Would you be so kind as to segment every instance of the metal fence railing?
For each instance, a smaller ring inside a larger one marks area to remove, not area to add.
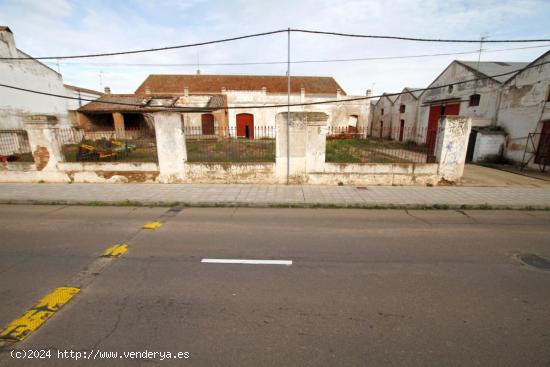
[[[377,128],[366,128],[345,126],[343,127],[329,127],[329,132],[327,136],[326,157],[326,162],[357,163],[418,163],[435,162],[434,152],[436,132],[412,127],[400,126],[393,128],[389,127]]]
[[[248,126],[226,127],[211,126],[207,127],[199,126],[186,126],[184,129],[186,141],[187,155],[188,161],[193,162],[275,162],[275,137],[276,139],[275,127],[271,126]]]
[[[109,161],[132,162],[158,162],[155,133],[154,129],[144,128],[117,130],[109,130],[93,131],[77,128],[62,128],[57,130],[57,139],[66,162],[94,162]]]
[[[33,156],[29,142],[28,135],[26,131],[22,129],[2,129],[0,132],[0,162],[34,162]]]

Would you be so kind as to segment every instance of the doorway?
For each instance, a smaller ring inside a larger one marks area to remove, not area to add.
[[[214,122],[214,116],[211,114],[202,114],[201,117],[202,135],[214,135],[215,131]]]
[[[427,155],[428,164],[435,162],[435,145],[437,136],[438,122],[442,116],[454,116],[459,115],[460,109],[460,103],[451,103],[453,104],[439,105],[431,105],[429,113],[428,124],[426,135]]]
[[[537,147],[535,158],[535,163],[542,164],[546,165],[550,163],[550,120],[542,121],[542,127],[539,141]]]
[[[236,118],[237,132],[237,137],[241,137],[249,139],[254,139],[254,115],[246,113],[241,114],[237,114]]]

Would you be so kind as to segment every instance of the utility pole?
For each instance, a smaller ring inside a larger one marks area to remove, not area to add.
[[[290,96],[291,92],[290,59],[290,26],[287,32],[287,90],[287,177],[286,184],[289,185],[290,165],[290,123],[291,125],[290,118]]]
[[[483,49],[483,42],[489,37],[485,36],[482,36],[480,39],[480,46],[478,55],[477,66],[477,70],[479,71],[481,56]],[[477,92],[477,81],[476,79],[474,86],[474,94],[478,93]]]

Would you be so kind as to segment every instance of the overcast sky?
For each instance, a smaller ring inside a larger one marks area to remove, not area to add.
[[[331,0],[244,0],[240,1],[194,0],[136,1],[0,0],[0,25],[8,25],[14,33],[18,48],[34,56],[64,55],[115,51],[191,43],[292,27],[353,33],[440,38],[479,38],[486,35],[489,39],[550,38],[549,22],[550,0],[483,1],[423,0],[365,0],[361,1]],[[59,66],[66,83],[94,89],[109,85],[114,93],[132,93],[149,73],[186,74],[196,72],[196,65],[174,67],[117,65],[112,63],[133,64],[201,63],[200,70],[205,74],[254,74],[285,75],[287,65],[208,66],[207,63],[285,61],[287,56],[286,33],[264,37],[202,47],[136,55],[62,61]],[[478,54],[376,61],[303,64],[292,64],[290,74],[334,76],[348,94],[364,95],[366,89],[374,87],[374,94],[400,91],[404,86],[417,87],[427,86],[453,59],[477,60]],[[291,38],[291,59],[298,60],[356,58],[476,51],[478,44],[443,44],[364,39],[357,39],[292,33]],[[488,50],[538,45],[534,44],[488,44],[480,59],[487,61],[531,61],[550,47],[492,52]]]

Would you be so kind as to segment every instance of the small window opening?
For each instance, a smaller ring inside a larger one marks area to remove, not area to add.
[[[382,108],[381,111],[381,115],[384,115],[384,108]]]
[[[400,113],[405,113],[406,107],[403,103],[401,106],[400,104]]]
[[[472,96],[471,94],[469,101],[469,105],[470,107],[475,106],[479,106],[480,100],[480,94],[473,94]]]

